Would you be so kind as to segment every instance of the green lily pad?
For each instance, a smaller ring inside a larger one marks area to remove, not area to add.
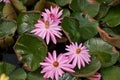
[[[9,80],[26,80],[27,75],[25,71],[24,70],[20,68],[16,69],[17,68],[13,65],[5,62],[0,62],[0,74],[4,74],[3,73],[7,75],[9,78]]]
[[[56,3],[61,6],[64,6],[71,3],[72,0],[55,0]]]
[[[103,4],[100,5],[100,9],[96,17],[98,20],[99,20],[107,15],[108,12],[110,8],[111,7],[106,4],[101,3]]]
[[[120,67],[112,66],[113,67],[110,67],[102,69],[101,68],[102,80],[120,80],[120,74],[119,76],[120,72]]]
[[[13,44],[14,40],[13,39],[14,34],[17,28],[16,22],[14,21],[2,19],[0,19],[0,47],[4,49],[7,48],[12,44]]]
[[[91,38],[95,36],[98,32],[97,30],[98,24],[98,22],[97,21],[93,21],[89,19],[91,18],[87,15],[84,15],[80,13],[73,13],[72,16],[76,18],[79,22],[79,24],[80,24],[78,29],[80,34],[81,34],[81,38],[82,40],[86,40]],[[69,27],[68,26],[68,28],[69,28]],[[76,32],[76,31],[75,30],[75,32]]]
[[[26,80],[27,75],[24,70],[19,68],[20,69],[18,69],[14,71],[9,75],[10,79],[11,80]]]
[[[100,61],[102,65],[102,67],[108,67],[116,63],[117,59],[118,61],[119,53],[118,52],[114,52],[113,49],[113,47],[109,44],[108,43],[103,41],[102,39],[98,38],[93,38],[89,40],[88,40],[85,44],[88,49],[90,50],[90,54],[93,55],[95,55]]]
[[[16,30],[17,26],[15,21],[6,20],[0,19],[0,38],[3,38],[7,36],[13,36]]]
[[[107,15],[102,19],[103,23],[105,23],[110,27],[115,27],[119,25],[120,25],[120,13],[119,15],[120,11],[120,6],[114,6],[116,7],[111,7]]]
[[[43,77],[44,76],[40,73],[40,69],[37,69],[36,71],[28,73],[27,80],[44,80]]]
[[[86,66],[80,69],[77,68],[75,69],[76,73],[74,75],[77,77],[88,77],[94,74],[101,68],[101,64],[99,60],[94,56],[92,56],[91,59],[92,59],[90,63],[88,64],[86,64]]]
[[[28,34],[24,34],[21,36],[20,37],[17,41],[14,47],[14,51],[15,51],[17,56],[20,61],[24,63],[24,66],[23,67],[28,70],[30,71],[34,71],[41,66],[38,64],[43,61],[46,56],[47,52],[47,48],[46,45],[42,39],[32,35]]]
[[[17,19],[17,23],[18,27],[17,30],[19,34],[24,34],[22,33],[30,32],[33,28],[34,30],[34,24],[36,24],[38,19],[40,18],[40,13],[38,12],[24,12],[20,14]]]
[[[65,17],[62,21],[62,26],[66,34],[70,41],[77,42],[75,41],[80,42],[80,36],[81,38],[79,30],[79,24],[77,20],[73,18],[67,17]],[[73,39],[73,37],[74,37],[74,38]]]
[[[11,64],[3,62],[0,62],[0,74],[4,73],[8,75],[12,73],[12,72],[15,68],[15,66]]]
[[[70,5],[73,11],[76,12],[83,12],[87,13],[93,17],[97,15],[99,10],[100,5],[96,2],[97,3],[91,3],[87,1],[89,0],[72,0],[71,4]]]

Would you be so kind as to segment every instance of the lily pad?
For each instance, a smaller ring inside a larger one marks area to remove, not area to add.
[[[19,60],[20,61],[24,63],[24,66],[23,67],[28,70],[30,71],[34,71],[41,66],[38,64],[43,61],[46,56],[47,52],[47,48],[46,45],[42,39],[32,35],[28,34],[22,34],[24,35],[20,36],[16,43],[14,47],[14,51],[15,51],[17,56]]]
[[[72,1],[70,5],[73,11],[76,12],[82,12],[87,13],[93,17],[97,15],[99,10],[100,4],[96,2],[91,3],[90,0],[72,0]]]
[[[72,0],[55,0],[56,3],[61,6],[64,6],[71,3]]]
[[[23,69],[19,68],[17,69],[14,65],[4,62],[0,62],[0,74],[6,74],[9,78],[9,80],[26,80],[27,75],[25,71]]]
[[[77,68],[75,69],[76,73],[75,72],[74,76],[79,77],[88,77],[94,74],[101,68],[101,64],[99,60],[94,56],[92,56],[91,59],[92,59],[90,63],[88,64],[86,64],[86,66],[80,69]]]
[[[91,38],[95,36],[98,32],[97,30],[98,24],[98,22],[94,20],[92,20],[92,18],[90,16],[81,14],[82,13],[75,12],[77,13],[73,13],[72,16],[76,18],[79,22],[79,24],[80,24],[78,29],[80,34],[81,34],[81,38],[82,40],[86,40]],[[68,26],[68,28],[69,28],[69,27]],[[75,30],[75,32],[76,32],[76,31]]]
[[[120,10],[119,11],[120,7],[120,6],[114,6],[116,7],[111,7],[107,15],[102,19],[103,23],[105,23],[110,27],[115,27],[119,25],[120,25],[120,14],[119,16]]]
[[[19,34],[24,34],[22,33],[30,32],[33,28],[34,30],[34,24],[36,24],[38,19],[40,18],[40,13],[38,12],[24,12],[20,14],[17,19],[17,23],[18,27],[17,30]]]
[[[44,80],[43,77],[44,76],[40,73],[40,69],[37,69],[36,71],[28,73],[27,80]]]
[[[81,38],[79,30],[79,24],[77,20],[73,18],[67,17],[65,17],[62,21],[62,25],[63,29],[65,32],[70,41],[76,42],[74,41],[80,42],[80,38]],[[74,38],[73,39],[73,37],[74,37]]]
[[[89,40],[85,43],[85,44],[88,49],[90,50],[90,54],[93,55],[95,55],[100,61],[102,65],[102,67],[107,67],[111,66],[116,63],[117,59],[118,61],[119,53],[114,51],[112,46],[106,42],[105,43],[102,39],[98,38],[93,38]]]
[[[17,28],[16,22],[15,21],[7,20],[0,19],[0,38],[3,38],[7,36],[13,36]]]
[[[120,80],[120,74],[119,76],[120,72],[120,67],[112,66],[113,67],[109,67],[107,68],[101,69],[102,76],[102,80]]]

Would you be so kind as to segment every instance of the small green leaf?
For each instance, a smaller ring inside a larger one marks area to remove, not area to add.
[[[98,22],[90,20],[90,17],[88,15],[84,15],[80,13],[73,13],[72,16],[76,18],[77,20],[78,18],[79,24],[80,24],[78,29],[80,34],[81,34],[81,38],[82,40],[86,40],[91,38],[95,36],[98,32],[97,30],[98,24]],[[68,26],[68,28],[69,28],[69,27]],[[75,32],[76,32],[76,31],[75,30]]]
[[[17,41],[14,47],[14,49],[16,53],[19,60],[24,63],[24,66],[23,67],[28,70],[30,71],[34,71],[41,66],[40,65],[39,63],[43,61],[46,56],[47,52],[47,48],[43,40],[42,39],[32,35],[27,34],[23,34]]]
[[[84,44],[88,47],[89,51],[90,49],[90,54],[92,55],[96,55],[96,56],[100,61],[102,65],[102,67],[108,67],[114,64],[115,64],[118,59],[119,55],[118,52],[114,52],[113,49],[113,47],[109,44],[108,43],[103,41],[102,39],[98,38],[93,38],[89,40]]]
[[[76,68],[75,70],[76,72],[75,76],[78,77],[88,77],[94,74],[100,69],[101,65],[100,61],[94,56],[92,56],[91,59],[92,59],[90,63],[88,64],[86,64],[86,66],[80,69]]]
[[[79,28],[79,24],[77,20],[73,18],[67,17],[65,17],[62,21],[62,26],[66,33],[66,34],[71,41],[75,42],[76,41],[80,42],[80,37]],[[74,37],[74,38],[73,39],[73,37]]]
[[[103,23],[105,23],[110,27],[115,27],[119,25],[120,25],[120,6],[116,6],[111,8],[110,9],[107,15],[102,19]]]
[[[20,14],[17,19],[17,23],[18,27],[17,30],[19,34],[24,34],[22,33],[30,32],[33,28],[34,30],[34,24],[36,24],[38,19],[40,18],[40,13],[38,12],[24,12]]]
[[[71,3],[72,0],[55,0],[56,3],[61,6],[64,6]]]
[[[112,66],[113,67],[110,67],[102,69],[101,68],[102,80],[120,80],[120,74],[119,76],[120,72],[120,67]]]
[[[99,10],[100,5],[96,2],[95,3],[91,3],[87,0],[72,0],[72,1],[71,5],[70,5],[73,11],[76,12],[82,12],[80,11],[87,13],[93,17],[97,15]]]

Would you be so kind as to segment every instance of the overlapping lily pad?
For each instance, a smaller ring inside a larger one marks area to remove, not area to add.
[[[17,68],[13,65],[5,62],[0,62],[0,74],[6,74],[9,78],[9,80],[26,80],[27,74],[26,76],[26,72],[22,69],[21,68],[15,69]]]
[[[40,13],[38,12],[24,12],[20,14],[17,19],[17,23],[18,27],[17,30],[19,34],[24,34],[22,33],[30,32],[33,28],[34,30],[34,24],[36,24],[38,19],[40,18]]]
[[[17,41],[14,47],[14,49],[19,60],[20,61],[24,63],[24,65],[23,65],[25,69],[29,70],[30,71],[34,71],[38,68],[40,67],[39,63],[44,60],[45,57],[47,53],[47,49],[46,45],[42,39],[38,38],[35,36],[27,34],[25,34],[21,36]]]
[[[93,38],[89,40],[84,44],[88,47],[89,51],[90,49],[90,54],[93,55],[95,55],[100,61],[102,65],[102,67],[107,67],[111,66],[116,63],[117,59],[118,61],[119,53],[114,51],[112,46],[106,42],[105,43],[102,39],[98,38]]]

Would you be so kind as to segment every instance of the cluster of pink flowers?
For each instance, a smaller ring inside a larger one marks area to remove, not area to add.
[[[48,57],[45,58],[44,62],[40,63],[41,67],[43,68],[41,72],[41,73],[45,73],[44,78],[51,78],[52,80],[56,79],[54,80],[59,80],[59,77],[63,75],[65,72],[63,71],[71,72],[69,73],[74,73],[74,69],[76,66],[77,64],[79,69],[82,67],[80,66],[85,67],[85,63],[88,63],[88,65],[91,60],[90,59],[89,50],[87,50],[87,48],[81,44],[79,46],[76,42],[75,45],[73,42],[72,44],[68,46],[67,44],[66,48],[67,46],[66,50],[69,52],[65,53],[62,53],[58,55],[58,58],[56,52],[57,51],[53,51],[53,55],[50,54],[52,53],[48,53]],[[72,65],[71,63],[72,61]]]
[[[50,78],[53,80],[56,79],[54,80],[59,80],[59,76],[60,77],[66,72],[75,73],[74,68],[77,67],[80,69],[82,68],[80,67],[85,67],[85,64],[89,64],[90,60],[91,62],[90,57],[89,50],[84,46],[82,44],[78,45],[76,41],[75,43],[71,43],[70,45],[66,45],[66,49],[64,49],[68,52],[64,53],[60,53],[62,54],[57,55],[56,51],[53,51],[53,53],[48,52],[48,55],[43,62],[40,63],[41,67],[42,68],[41,73],[44,73],[44,77],[45,79]],[[46,42],[48,45],[51,39],[54,44],[56,44],[57,43],[56,38],[57,37],[61,38],[62,35],[60,31],[62,31],[60,24],[62,19],[63,18],[60,18],[62,14],[62,9],[60,12],[59,7],[52,8],[52,6],[49,11],[49,9],[45,9],[45,12],[42,12],[42,16],[43,18],[38,20],[38,22],[39,23],[35,24],[35,30],[34,28],[31,32],[40,37],[43,39],[46,39]]]
[[[1,3],[2,1],[6,3],[9,3],[11,1],[7,0],[0,0]]]
[[[50,38],[55,45],[57,43],[56,38],[56,37],[61,38],[62,35],[60,31],[62,31],[61,26],[59,24],[61,23],[61,19],[63,18],[60,18],[62,14],[62,10],[60,11],[59,12],[59,7],[52,8],[52,6],[49,11],[49,9],[45,9],[45,12],[42,12],[42,15],[43,19],[38,20],[38,22],[39,23],[35,24],[35,29],[31,31],[31,32],[40,37],[43,39],[47,38],[46,39],[46,43],[49,44],[50,40]]]

